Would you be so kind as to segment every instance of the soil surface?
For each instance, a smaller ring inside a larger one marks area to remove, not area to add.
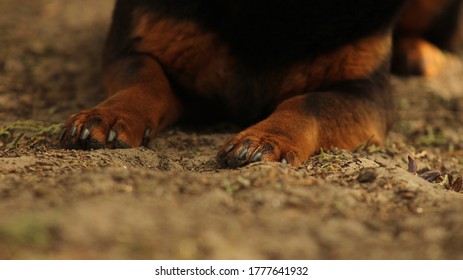
[[[0,258],[5,259],[463,259],[463,196],[461,176],[463,172],[463,68],[458,58],[449,54],[445,72],[435,79],[392,77],[397,107],[397,120],[386,147],[360,147],[354,152],[324,150],[298,169],[281,164],[260,163],[234,170],[220,170],[215,164],[215,154],[219,147],[240,128],[227,124],[210,127],[176,127],[164,132],[147,148],[87,151],[61,150],[56,142],[63,123],[71,114],[93,106],[103,99],[99,75],[100,56],[113,4],[113,0],[1,0],[0,5],[0,147]]]

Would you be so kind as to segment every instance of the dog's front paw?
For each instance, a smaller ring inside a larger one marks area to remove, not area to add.
[[[69,149],[88,149],[111,148],[125,148],[141,146],[153,138],[155,133],[147,120],[132,112],[128,112],[107,108],[95,108],[90,110],[86,110],[72,116],[67,121],[60,137],[60,142],[63,147]]]
[[[286,135],[261,131],[257,129],[250,128],[235,136],[222,147],[217,156],[218,165],[223,168],[237,168],[251,163],[260,161],[275,162],[280,162],[295,165],[301,164],[306,159],[301,157],[301,153],[297,149],[291,141],[290,137]]]
[[[417,75],[427,77],[434,77],[439,75],[442,71],[447,61],[445,54],[436,46],[428,42],[418,38],[404,38],[397,41],[394,47],[394,53],[392,61],[392,71],[401,75]]]

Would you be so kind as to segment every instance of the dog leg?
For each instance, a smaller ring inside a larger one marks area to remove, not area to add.
[[[388,90],[383,92],[378,89],[373,95],[368,88],[364,93],[370,96],[356,92],[340,91],[315,92],[290,98],[281,103],[268,118],[236,135],[223,146],[219,152],[217,158],[220,166],[234,168],[258,161],[277,161],[294,165],[299,165],[322,148],[327,150],[334,147],[346,149],[352,149],[362,144],[368,143],[380,145],[384,144],[389,118],[387,110],[388,105],[384,104],[389,96]]]
[[[392,71],[401,75],[416,75],[428,77],[436,76],[444,69],[446,62],[446,56],[444,51],[448,51],[453,52],[458,51],[461,47],[463,28],[461,17],[463,10],[463,0],[408,0],[403,12],[396,25],[394,35],[394,46],[392,62]]]
[[[402,38],[398,38],[394,43],[394,55],[392,61],[392,71],[401,75],[417,75],[427,77],[433,77],[438,75],[442,70],[445,64],[445,55],[438,47],[418,37],[406,37]]]
[[[65,129],[61,137],[61,143],[66,148],[81,149],[114,148],[136,147],[145,144],[153,138],[157,131],[171,124],[181,116],[182,105],[173,93],[169,83],[157,61],[149,56],[141,54],[133,54],[116,60],[104,68],[104,82],[109,98],[92,109],[83,111],[70,117],[65,125]]]

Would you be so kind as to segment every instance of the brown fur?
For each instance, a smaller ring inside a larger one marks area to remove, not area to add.
[[[394,48],[393,69],[396,73],[404,75],[419,75],[427,77],[433,77],[440,74],[445,64],[445,55],[438,47],[421,38],[417,37],[408,36],[398,39],[395,43]]]
[[[290,68],[288,72],[284,73],[284,77],[281,83],[281,89],[278,95],[280,101],[288,97],[314,90],[327,84],[331,84],[347,80],[354,80],[366,78],[372,75],[389,57],[391,50],[391,38],[390,34],[386,33],[372,36],[342,47],[330,53],[318,57],[312,62],[302,62],[297,64]]]
[[[392,103],[388,86],[388,78],[392,41],[392,16],[373,32],[363,33],[347,42],[333,42],[331,49],[314,51],[293,61],[293,57],[280,54],[279,59],[285,63],[271,63],[264,67],[253,65],[254,59],[246,55],[246,48],[230,39],[225,40],[220,28],[206,28],[202,20],[193,20],[188,16],[158,12],[148,1],[120,1],[115,11],[113,24],[105,48],[103,81],[109,98],[94,108],[72,116],[66,124],[61,141],[67,148],[112,148],[141,146],[152,140],[158,131],[171,125],[180,119],[204,114],[211,118],[216,117],[218,112],[235,120],[259,121],[230,139],[220,150],[216,158],[222,167],[238,167],[254,161],[278,161],[298,165],[321,149],[341,148],[350,150],[364,143],[383,145],[392,119]],[[448,12],[451,4],[458,0],[410,0],[395,32],[394,54],[394,67],[400,71],[431,76],[437,74],[442,66],[442,53],[423,38],[437,19]],[[174,9],[171,3],[159,0],[155,3]],[[418,25],[416,17],[425,18]],[[303,4],[324,8],[319,4]],[[397,58],[404,60],[405,64],[401,65]],[[236,2],[244,8],[247,4]],[[394,7],[401,7],[397,1]],[[411,8],[416,7],[416,14]],[[300,43],[297,38],[293,43]]]
[[[365,142],[378,145],[384,145],[386,129],[383,116],[370,108],[364,102],[357,100],[348,101],[342,98],[343,92],[325,92],[323,98],[332,103],[334,111],[326,111],[322,117],[316,114],[307,111],[304,105],[311,94],[300,95],[287,99],[280,104],[270,117],[245,130],[234,137],[222,147],[218,155],[218,160],[221,165],[235,167],[254,161],[276,161],[299,165],[311,155],[322,149],[329,150],[335,147],[350,150]]]
[[[157,131],[170,125],[180,117],[182,106],[173,93],[171,88],[158,63],[149,57],[141,55],[121,60],[107,66],[103,80],[109,98],[90,110],[83,111],[71,117],[66,124],[67,127],[76,127],[76,135],[82,135],[85,129],[91,131],[90,145],[94,145],[94,149],[103,146],[113,148],[142,145],[144,140],[148,141],[154,137]],[[71,142],[66,145],[79,145],[80,141],[85,139],[73,137],[72,132],[61,140]],[[107,141],[110,129],[117,135],[117,141]],[[149,134],[146,140],[142,137],[149,128]],[[132,73],[128,73],[127,69],[134,68]],[[134,67],[129,64],[136,64]]]
[[[433,77],[439,75],[445,64],[445,56],[441,49],[456,51],[459,47],[461,43],[461,34],[463,31],[463,25],[460,19],[460,15],[463,8],[461,0],[409,0],[404,8],[402,15],[396,25],[393,62],[392,69],[396,73],[404,75],[419,75],[427,77]]]
[[[181,83],[183,87],[200,95],[209,95],[224,87],[223,83],[233,78],[232,70],[234,67],[234,61],[229,55],[227,46],[222,43],[218,40],[216,35],[210,32],[204,32],[195,22],[180,22],[174,19],[157,19],[154,13],[146,14],[139,11],[136,17],[139,19],[132,33],[132,37],[144,37],[143,41],[135,46],[135,51],[142,53],[148,53],[157,58],[162,65],[165,65],[165,70]]]
[[[352,149],[363,143],[384,145],[388,124],[391,120],[389,116],[376,109],[376,104],[357,98],[345,98],[346,93],[342,91],[312,92],[327,85],[332,85],[342,81],[355,81],[372,77],[374,72],[382,67],[390,54],[391,39],[388,33],[363,39],[319,57],[310,63],[300,63],[292,67],[288,72],[284,73],[278,98],[282,102],[268,118],[243,131],[226,143],[219,152],[218,161],[223,166],[239,166],[256,160],[275,161],[281,161],[297,165],[322,148],[326,150],[334,148]],[[320,107],[315,110],[308,108],[313,106]],[[316,112],[322,109],[322,113]],[[323,102],[318,101],[323,98]]]

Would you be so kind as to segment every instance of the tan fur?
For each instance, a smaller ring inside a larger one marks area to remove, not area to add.
[[[324,84],[329,84],[347,80],[363,79],[368,77],[385,62],[391,51],[391,38],[390,34],[379,34],[358,41],[340,48],[332,52],[316,58],[312,63],[302,62],[295,65],[286,73],[282,83],[280,94],[280,100],[297,94],[304,93],[315,90]]]
[[[445,64],[446,60],[445,56],[441,50],[432,44],[418,37],[405,37],[397,39],[394,49],[397,59],[402,66],[396,70],[400,75],[402,71],[405,74],[412,74],[421,75],[428,78],[434,77],[440,74]]]
[[[227,46],[220,42],[215,34],[202,31],[196,23],[188,21],[178,21],[174,19],[159,19],[153,14],[144,14],[139,10],[136,17],[138,20],[132,34],[134,37],[138,36],[143,37],[142,42],[136,46],[135,50],[143,53],[150,53],[160,61],[171,75],[187,89],[194,92],[199,95],[210,95],[222,89],[226,86],[226,82],[233,79],[233,71],[235,62],[229,54]]]

